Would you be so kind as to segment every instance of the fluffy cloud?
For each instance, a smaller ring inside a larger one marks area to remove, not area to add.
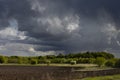
[[[2,30],[0,30],[0,38],[3,39],[13,40],[16,39],[14,40],[18,39],[23,40],[27,38],[27,36],[25,36],[25,32],[21,31],[18,31],[18,24],[16,20],[12,19],[13,20],[10,20],[9,24],[11,25]]]
[[[34,49],[35,46],[28,44],[14,43],[7,42],[6,44],[2,45],[0,45],[0,52],[2,52],[2,54],[7,55],[14,55],[27,56],[40,56],[43,55],[41,56],[48,55],[56,55],[56,52],[54,51],[38,51]]]
[[[120,1],[110,0],[94,0],[90,1],[86,0],[52,0],[54,1],[45,0],[0,0],[0,47],[0,52],[4,54],[15,55],[40,55],[55,54],[60,52],[71,53],[83,51],[102,51],[107,50],[107,51],[115,53],[119,53],[120,41],[120,29],[119,25],[120,17],[119,5]]]

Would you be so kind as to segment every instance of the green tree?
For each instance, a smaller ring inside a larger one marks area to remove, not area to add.
[[[53,59],[57,57],[54,55],[47,55],[46,58],[49,59]]]
[[[51,59],[51,63],[60,63],[61,64],[66,62],[66,59],[64,58],[54,58],[56,59]]]
[[[17,64],[18,62],[19,56],[10,56],[8,59],[8,63],[13,63]]]
[[[106,60],[104,60],[106,59],[102,57],[98,57],[98,59],[97,57],[95,63],[100,67],[104,64]]]
[[[18,64],[23,64],[23,62],[22,57],[18,57]]]
[[[0,63],[6,63],[7,60],[6,60],[5,56],[0,56]]]
[[[66,56],[64,54],[60,53],[58,56],[57,54],[57,58],[64,58]]]
[[[48,66],[49,66],[51,62],[52,61],[48,60],[46,61],[47,65]]]
[[[115,67],[120,68],[120,59],[118,59],[115,63]]]

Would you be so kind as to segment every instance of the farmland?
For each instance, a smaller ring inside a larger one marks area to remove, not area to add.
[[[82,69],[84,67],[92,67],[97,65],[91,64],[92,65],[86,64],[79,64],[75,65],[65,64],[52,64],[48,66],[47,64],[32,65],[28,64],[27,65],[25,64],[1,64],[0,67],[0,80],[73,80],[71,74],[71,72],[73,68],[77,68]]]
[[[81,67],[73,66],[67,66],[69,67],[65,66],[37,66],[39,65],[35,66],[31,66],[25,65],[27,66],[21,65],[22,66],[18,65],[0,65],[0,80],[77,80],[83,78],[83,79],[84,80],[84,78],[88,77],[97,76],[102,76],[109,75],[120,74],[120,69],[111,69],[105,70],[107,69],[98,70],[96,70],[92,71],[94,70],[89,71],[84,69],[84,71]],[[89,80],[90,79],[85,79],[85,80]]]
[[[62,68],[58,67],[54,67],[40,66],[10,66],[6,65],[8,66],[0,66],[0,80],[56,80],[54,79],[60,80],[64,80],[68,79],[67,80],[69,79],[68,75],[69,75],[70,68],[60,67]]]

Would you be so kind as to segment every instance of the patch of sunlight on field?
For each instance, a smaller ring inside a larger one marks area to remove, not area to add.
[[[88,78],[80,79],[81,80],[120,80],[120,74],[118,75],[107,76],[95,77]]]
[[[50,66],[67,66],[70,67],[68,66],[80,67],[78,66],[85,67],[92,67],[97,65],[93,64],[77,64],[73,65],[69,64],[50,64]]]
[[[9,65],[20,66],[56,66],[63,67],[61,66],[66,67],[94,67],[98,65],[92,64],[77,64],[73,65],[69,64],[48,64],[50,65],[46,64],[33,64],[35,65],[27,64],[0,64],[0,66],[8,65],[9,67]]]

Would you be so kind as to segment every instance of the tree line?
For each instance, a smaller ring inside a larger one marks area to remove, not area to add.
[[[0,63],[3,64],[48,64],[48,65],[53,63],[56,64],[69,64],[73,65],[78,64],[96,64],[100,67],[104,65],[110,67],[120,67],[120,59],[114,58],[116,57],[112,54],[105,52],[85,52],[83,53],[79,53],[63,54],[61,53],[57,55],[53,55],[39,56],[30,57],[20,56],[2,56],[1,54],[0,59]]]

